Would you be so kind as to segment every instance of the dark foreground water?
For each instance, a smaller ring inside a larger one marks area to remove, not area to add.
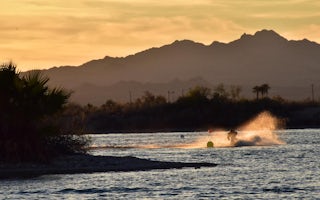
[[[118,172],[70,175],[48,175],[32,179],[16,180],[0,180],[0,199],[320,199],[320,129],[305,129],[303,130],[294,130],[278,131],[279,136],[286,144],[280,145],[225,148],[174,148],[175,144],[191,143],[201,136],[205,138],[206,132],[180,133],[134,134],[124,134],[96,135],[92,136],[95,146],[106,147],[92,150],[92,154],[100,155],[133,156],[163,161],[210,162],[220,164],[214,168],[159,170],[136,172]],[[182,133],[185,138],[180,138]]]

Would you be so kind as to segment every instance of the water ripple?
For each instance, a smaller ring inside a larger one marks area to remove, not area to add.
[[[77,189],[68,188],[61,190],[56,192],[56,193],[69,194],[67,193],[83,194],[94,194],[105,193],[109,191],[105,189],[92,188],[84,189]]]
[[[266,192],[281,193],[293,193],[297,191],[303,191],[304,189],[299,188],[295,187],[291,187],[285,186],[283,187],[279,186],[274,186],[276,187],[268,188],[263,188],[263,191]]]
[[[287,143],[279,146],[258,147],[224,148],[176,149],[172,148],[152,149],[96,149],[91,152],[96,155],[117,156],[131,156],[156,160],[167,161],[192,162],[206,162],[219,163],[218,167],[210,168],[190,169],[158,170],[139,172],[124,172],[81,174],[46,176],[35,179],[0,181],[0,199],[319,199],[320,187],[320,162],[319,158],[320,152],[320,129],[314,130],[287,130],[281,133],[281,139]],[[171,142],[181,142],[180,133],[151,133],[149,134],[111,134],[92,136],[99,145],[116,145],[129,146],[153,144],[165,145]],[[203,132],[195,132],[193,133],[183,133],[190,143],[198,137],[207,134]]]

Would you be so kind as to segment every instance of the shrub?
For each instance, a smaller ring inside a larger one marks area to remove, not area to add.
[[[84,146],[89,142],[80,136],[63,135],[60,127],[51,124],[47,124],[45,119],[47,119],[61,111],[68,100],[70,93],[60,88],[49,88],[47,85],[49,78],[42,76],[39,72],[34,71],[22,77],[16,70],[16,66],[11,62],[0,66],[0,160],[5,161],[12,161],[16,162],[23,161],[48,161],[54,156],[66,153],[84,152]]]

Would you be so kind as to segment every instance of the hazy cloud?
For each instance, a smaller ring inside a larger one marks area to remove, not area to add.
[[[250,0],[227,1],[223,0],[173,0],[169,1],[147,0],[89,0],[10,0],[1,3],[0,12],[0,50],[2,54],[1,59],[13,59],[26,69],[28,65],[34,64],[38,66],[49,67],[62,64],[80,64],[85,61],[107,55],[114,56],[125,56],[150,47],[170,43],[177,39],[189,39],[208,44],[215,40],[226,42],[236,39],[244,32],[252,33],[263,28],[272,29],[292,39],[298,39],[303,36],[311,40],[320,42],[319,34],[320,18],[320,2],[313,0],[272,0],[268,1]]]

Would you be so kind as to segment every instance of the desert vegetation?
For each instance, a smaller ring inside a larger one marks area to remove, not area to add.
[[[44,162],[48,161],[53,157],[61,154],[81,152],[84,152],[87,140],[81,136],[75,136],[75,131],[71,134],[64,132],[63,125],[58,123],[59,120],[55,120],[59,114],[64,108],[68,101],[70,93],[60,88],[49,88],[47,85],[49,79],[43,76],[38,72],[32,72],[25,76],[21,77],[15,65],[12,62],[0,65],[0,161],[18,162],[23,161],[39,161]]]
[[[108,99],[102,106],[95,106],[90,104],[83,106],[77,105],[73,105],[69,108],[72,112],[81,113],[76,115],[68,115],[69,120],[78,121],[77,125],[82,123],[86,132],[91,133],[132,132],[182,131],[206,130],[212,128],[235,128],[254,116],[263,111],[268,111],[282,119],[282,123],[283,127],[293,128],[318,127],[320,123],[320,117],[319,102],[314,102],[310,100],[300,101],[290,101],[277,96],[272,98],[267,96],[269,90],[272,89],[267,83],[257,87],[265,89],[259,89],[259,98],[251,99],[241,98],[241,86],[233,86],[227,87],[223,84],[219,84],[214,88],[210,88],[199,86],[192,88],[185,94],[181,96],[175,101],[170,101],[163,96],[154,94],[147,92],[142,96],[134,101],[127,103],[121,103]],[[80,120],[79,116],[82,116]]]

